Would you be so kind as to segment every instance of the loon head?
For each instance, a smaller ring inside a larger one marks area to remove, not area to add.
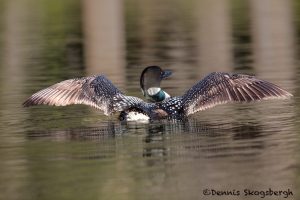
[[[171,96],[161,89],[160,84],[162,80],[168,77],[172,74],[172,72],[168,70],[162,70],[160,67],[156,66],[147,66],[143,71],[140,78],[140,85],[143,95],[150,101],[154,102],[158,102],[162,101],[167,98]]]

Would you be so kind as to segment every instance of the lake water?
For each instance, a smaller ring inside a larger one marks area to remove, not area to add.
[[[142,2],[137,0],[112,1],[44,0],[2,0],[0,5],[0,199],[131,199],[262,199],[264,193],[259,191],[287,191],[279,197],[267,195],[264,199],[299,199],[300,175],[300,116],[300,67],[299,63],[300,17],[300,1],[265,0],[231,1],[206,0],[196,1],[146,0]],[[293,99],[245,104],[232,104],[219,106],[196,114],[184,122],[159,122],[147,124],[135,123],[120,124],[116,116],[108,117],[98,111],[83,105],[60,107],[39,106],[30,108],[22,108],[22,102],[38,90],[65,79],[103,73],[119,88],[127,94],[142,97],[139,87],[139,75],[147,65],[159,65],[174,72],[172,77],[162,83],[163,88],[173,96],[180,95],[207,74],[214,71],[237,72],[251,74],[279,85],[294,94]],[[248,188],[253,193],[245,193]]]

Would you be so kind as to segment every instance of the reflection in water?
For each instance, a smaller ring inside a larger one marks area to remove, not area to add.
[[[234,46],[233,47],[234,71],[236,71],[251,74],[255,74],[252,63],[253,63],[253,59],[252,42],[252,38],[251,31],[249,2],[245,1],[236,1],[232,6],[232,34]]]
[[[299,34],[294,34],[295,30],[299,32],[299,4],[291,1],[267,0],[263,2],[255,0],[245,1],[190,1],[146,0],[142,2],[137,0],[112,1],[108,0],[63,0],[39,1],[35,0],[15,1],[5,0],[0,2],[0,114],[0,198],[11,199],[214,199],[202,195],[202,189],[209,188],[224,190],[251,188],[261,190],[290,188],[295,194],[294,199],[299,199],[296,189],[299,185],[299,113],[299,88],[298,51]],[[236,104],[220,106],[213,109],[201,112],[186,121],[177,121],[142,124],[117,122],[115,115],[109,119],[101,113],[80,105],[56,108],[50,107],[39,107],[24,109],[19,105],[33,92],[65,79],[97,73],[104,73],[126,94],[142,97],[138,84],[140,72],[147,65],[159,65],[174,71],[173,76],[162,84],[171,95],[180,95],[210,71],[240,71],[252,74],[280,85],[295,95],[295,99],[288,101],[271,101],[244,105]],[[238,199],[257,199],[257,197],[242,197]],[[232,199],[232,196],[223,196],[219,199]]]
[[[102,123],[100,127],[85,127],[73,129],[63,130],[31,131],[27,133],[28,140],[37,140],[44,139],[61,142],[74,141],[98,141],[113,140],[117,137],[122,138],[136,135],[137,136],[141,135],[143,139],[138,142],[144,144],[142,156],[151,157],[160,157],[169,156],[168,154],[169,148],[166,142],[173,139],[172,137],[177,137],[182,138],[175,144],[175,148],[183,148],[189,151],[203,151],[202,156],[206,157],[205,153],[211,152],[217,156],[234,156],[229,153],[232,152],[250,149],[252,152],[255,148],[264,149],[263,141],[267,135],[263,135],[264,129],[258,122],[254,123],[236,123],[236,122],[219,125],[209,123],[195,119],[190,119],[182,122],[176,121],[177,122],[155,123],[141,125],[133,123],[122,123],[110,121],[106,123]],[[238,142],[242,140],[246,140],[241,145],[225,148],[223,147],[235,141]],[[184,138],[188,138],[190,137],[197,139],[197,140],[186,143]],[[261,137],[263,138],[261,140],[255,141]],[[100,155],[95,158],[102,158]],[[250,141],[254,139],[254,143]],[[207,140],[211,142],[207,143],[206,144]],[[99,151],[102,155],[104,153]]]
[[[250,139],[254,139],[262,136],[261,134],[263,129],[261,125],[257,123],[253,123],[249,124],[239,124],[235,125],[233,129],[231,130],[235,133],[234,135],[234,139],[237,140]]]
[[[199,2],[199,29],[198,39],[199,41],[199,66],[210,66],[208,67],[201,67],[197,68],[199,76],[203,75],[202,76],[212,72],[213,71],[232,71],[231,67],[232,65],[232,52],[231,31],[231,27],[230,12],[228,12],[230,8],[230,1],[226,0],[221,2],[217,0],[206,0]],[[218,13],[217,15],[214,13]]]
[[[124,27],[123,23],[124,23],[122,15],[123,15],[123,6],[122,1],[110,0],[89,0],[87,1],[82,1],[83,9],[83,17],[84,21],[83,26],[85,37],[85,54],[86,68],[88,75],[92,75],[102,73],[109,75],[113,75],[115,76],[110,76],[112,81],[118,81],[122,83],[119,74],[124,74],[124,33],[123,29]]]
[[[262,5],[260,0],[254,0],[250,2],[252,18],[252,26],[256,28],[252,28],[253,41],[254,63],[257,75],[263,76],[271,80],[275,77],[280,77],[278,81],[283,87],[289,86],[294,78],[294,52],[294,28],[292,22],[292,10],[291,1],[278,1],[266,0]],[[271,2],[272,6],[268,6]],[[270,73],[272,71],[272,76]]]
[[[130,122],[129,123],[109,121],[105,123],[101,123],[101,127],[84,127],[73,129],[64,130],[30,131],[26,134],[29,140],[34,140],[47,139],[53,141],[63,142],[70,141],[99,141],[109,139],[113,139],[117,137],[126,137],[130,135],[138,135],[142,134],[143,138],[141,141],[145,145],[144,147],[143,156],[151,157],[162,156],[167,156],[167,149],[165,146],[164,142],[168,140],[168,137],[173,135],[181,137],[185,137],[185,134],[190,134],[195,136],[193,137],[208,138],[218,138],[230,135],[232,140],[248,140],[255,139],[259,137],[264,137],[260,134],[265,130],[257,123],[237,123],[218,125],[211,124],[204,121],[200,121],[196,119],[189,119],[181,122],[179,121],[167,122],[163,123],[157,122],[142,125]],[[185,146],[186,149],[200,149],[204,147],[201,145],[199,146]],[[208,146],[204,149],[210,148],[213,152],[217,152],[216,146]],[[178,146],[183,145],[178,142]],[[249,147],[253,149],[253,146]]]
[[[35,171],[45,170],[54,177],[61,176],[68,179],[68,174],[62,175],[60,172],[65,170],[54,166],[60,163],[77,166],[83,171],[85,165],[79,164],[86,160],[92,167],[92,171],[86,174],[92,181],[86,187],[103,187],[107,189],[102,195],[114,189],[107,186],[102,186],[104,173],[107,181],[111,180],[113,185],[122,180],[132,188],[139,187],[142,191],[135,195],[153,195],[154,188],[146,190],[149,185],[158,188],[166,186],[171,190],[164,190],[163,194],[172,196],[173,190],[186,186],[193,190],[202,185],[209,185],[221,189],[226,189],[225,185],[229,183],[232,188],[250,187],[255,188],[281,187],[281,183],[286,187],[292,187],[285,177],[290,177],[290,172],[283,170],[293,166],[293,162],[286,162],[286,157],[290,153],[289,149],[294,146],[293,142],[282,149],[279,145],[283,142],[277,139],[281,132],[268,133],[268,129],[257,122],[253,123],[232,121],[232,123],[218,124],[196,119],[191,119],[182,123],[176,122],[154,123],[141,125],[133,123],[123,124],[111,121],[96,127],[87,127],[65,130],[49,130],[43,133],[42,131],[28,133],[29,146],[26,147],[30,156],[34,156],[36,161]],[[199,193],[190,193],[189,198],[199,195]],[[277,173],[278,178],[272,179],[272,173]],[[275,151],[267,153],[268,158],[264,157],[270,148]],[[278,148],[284,150],[280,154],[276,153]],[[226,178],[221,180],[217,178],[221,174]],[[288,131],[283,134],[292,135]],[[33,153],[39,148],[39,153]],[[100,175],[95,177],[92,173]],[[274,166],[269,166],[268,162]],[[263,178],[267,182],[262,182]],[[269,182],[270,178],[274,181]],[[103,166],[111,167],[109,169]]]

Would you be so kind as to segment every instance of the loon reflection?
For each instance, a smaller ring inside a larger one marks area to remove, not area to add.
[[[272,99],[283,99],[291,97],[293,95],[275,84],[259,79],[253,76],[241,74],[233,74],[221,72],[214,72],[208,75],[197,83],[183,94],[182,96],[172,97],[160,88],[161,81],[171,75],[171,71],[165,71],[157,66],[149,66],[143,70],[140,79],[140,86],[144,96],[151,102],[146,102],[137,97],[126,95],[113,85],[112,82],[103,75],[78,78],[63,81],[41,90],[35,93],[26,100],[23,104],[24,107],[39,105],[66,106],[73,104],[84,104],[103,111],[105,115],[110,115],[120,112],[119,118],[121,121],[126,120],[130,121],[135,120],[151,120],[172,119],[181,120],[197,112],[222,104],[230,102],[248,102]]]

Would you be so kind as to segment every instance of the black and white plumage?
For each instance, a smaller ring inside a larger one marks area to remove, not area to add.
[[[117,111],[115,106],[114,99],[116,99],[123,94],[107,79],[103,76],[90,76],[92,77],[87,77],[71,79],[60,82],[49,87],[39,91],[33,95],[23,103],[24,108],[25,107],[36,105],[40,105],[65,106],[73,104],[85,104],[104,111],[104,114],[109,115],[114,112]]]
[[[34,94],[23,103],[23,106],[26,107],[38,105],[65,106],[75,104],[84,104],[98,109],[104,111],[104,115],[110,115],[116,112],[125,110],[131,106],[136,105],[138,108],[139,102],[143,102],[143,100],[136,97],[125,96],[119,89],[117,89],[105,76],[101,75],[99,76],[95,76],[79,78],[71,79],[60,82],[42,90],[41,90]]]
[[[220,72],[213,72],[197,83],[182,96],[182,100],[184,105],[184,113],[187,115],[213,107],[220,104],[224,104],[230,102],[247,102],[263,100],[272,99],[283,99],[291,97],[293,95],[285,90],[274,84],[267,81],[261,80],[253,76],[240,74],[232,74]]]
[[[269,99],[288,98],[293,95],[276,85],[266,81],[258,79],[253,76],[238,74],[232,74],[219,72],[215,72],[210,74],[196,84],[183,95],[178,97],[173,97],[167,98],[161,102],[150,103],[146,102],[139,98],[125,95],[119,90],[103,75],[66,80],[53,85],[34,94],[22,104],[26,107],[29,106],[45,104],[45,105],[64,106],[74,104],[83,104],[91,106],[104,111],[104,114],[109,115],[117,112],[121,112],[120,117],[121,120],[126,120],[131,113],[141,114],[150,119],[181,119],[202,110],[210,108],[220,104],[224,104],[230,102],[248,102]]]
[[[147,66],[142,72],[140,78],[140,86],[143,94],[149,102],[160,102],[170,97],[170,95],[161,89],[160,85],[162,80],[167,78],[173,73],[169,70],[163,70],[158,66]]]

